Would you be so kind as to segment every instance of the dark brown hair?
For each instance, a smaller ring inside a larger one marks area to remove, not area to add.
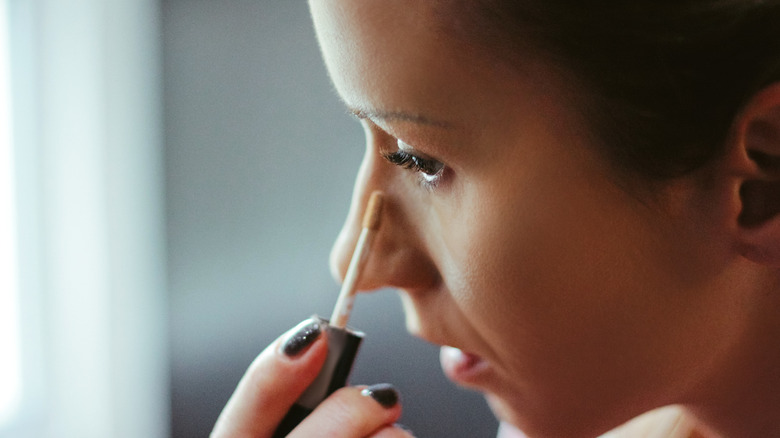
[[[780,0],[602,0],[452,0],[443,2],[457,18],[456,30],[468,39],[491,51],[494,55],[512,60],[513,52],[528,50],[530,44],[540,53],[573,74],[590,91],[591,111],[587,114],[610,157],[621,166],[656,181],[685,174],[704,165],[721,151],[733,119],[747,99],[767,85],[780,80]]]

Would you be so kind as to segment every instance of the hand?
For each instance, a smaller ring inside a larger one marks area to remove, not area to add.
[[[211,434],[211,438],[270,438],[279,423],[293,404],[315,378],[327,357],[327,337],[322,335],[322,329],[315,320],[307,320],[272,343],[256,358],[241,380],[220,416]],[[401,407],[396,391],[388,385],[377,385],[370,387],[345,387],[335,392],[324,401],[287,436],[291,438],[330,437],[349,438],[393,438],[412,437],[409,433],[394,424],[401,415]]]

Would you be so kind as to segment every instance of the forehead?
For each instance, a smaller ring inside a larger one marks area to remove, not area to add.
[[[520,51],[510,64],[499,61],[476,44],[469,44],[451,27],[453,23],[441,9],[452,2],[436,0],[310,0],[311,11],[327,68],[337,91],[348,107],[359,111],[409,114],[447,122],[452,125],[479,127],[483,130],[498,117],[506,124],[513,125],[538,109],[529,106],[572,106],[572,80],[540,56],[525,56]]]
[[[408,109],[410,104],[422,111],[438,112],[450,106],[454,88],[469,84],[469,69],[462,68],[469,60],[458,53],[454,39],[442,32],[436,18],[435,1],[396,0],[390,1],[368,0],[311,0],[310,4],[315,26],[327,67],[338,92],[348,105],[357,108],[369,108],[380,107],[385,110]]]

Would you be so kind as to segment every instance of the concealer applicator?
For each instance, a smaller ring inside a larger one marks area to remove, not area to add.
[[[316,379],[306,390],[288,412],[275,432],[272,438],[281,438],[286,436],[321,402],[336,390],[345,386],[364,334],[346,327],[353,307],[357,287],[362,271],[365,266],[375,234],[380,224],[383,196],[382,191],[373,191],[363,217],[362,228],[334,309],[330,321],[320,318],[318,319],[328,338],[328,354],[322,369]]]

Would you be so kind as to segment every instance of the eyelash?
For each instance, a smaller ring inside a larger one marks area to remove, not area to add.
[[[425,158],[415,155],[403,150],[398,150],[388,153],[384,153],[383,157],[390,163],[420,174],[424,184],[433,187],[438,183],[444,170],[444,164],[429,158]]]

